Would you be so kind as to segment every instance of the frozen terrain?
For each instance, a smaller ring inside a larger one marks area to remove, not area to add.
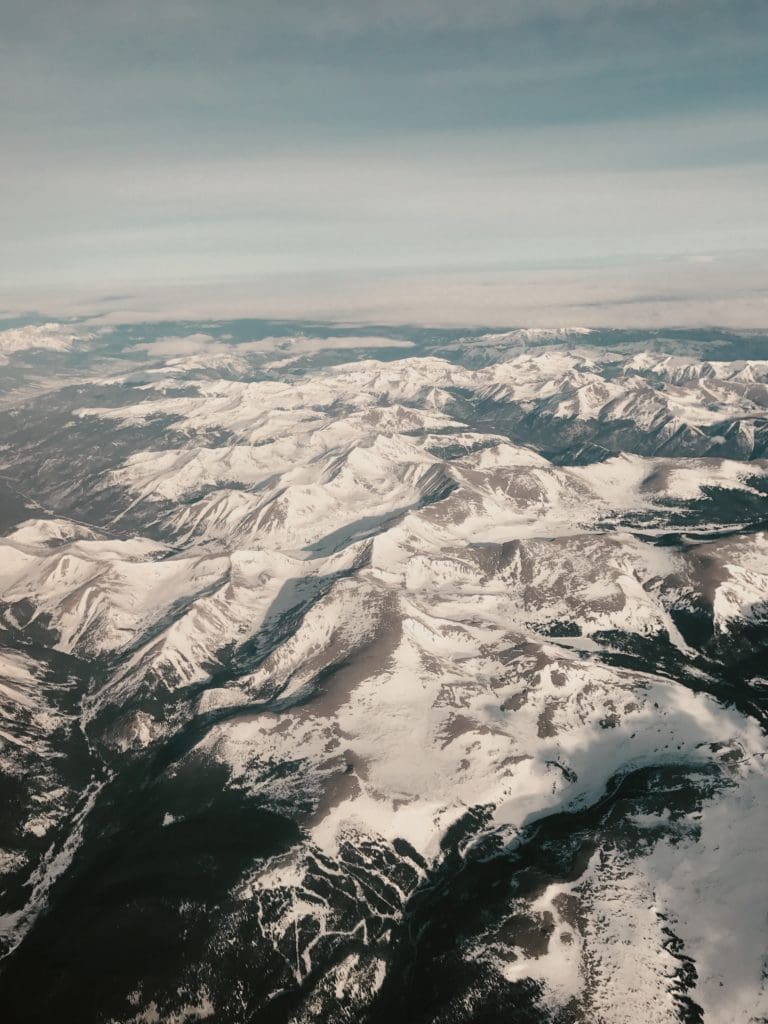
[[[0,426],[0,1003],[5,1021],[86,1024],[321,1022],[452,1024],[505,1021],[563,1024],[764,1024],[768,1019],[768,888],[764,883],[768,820],[768,337],[721,332],[447,331],[238,322],[90,328],[87,324],[14,324],[0,331]]]

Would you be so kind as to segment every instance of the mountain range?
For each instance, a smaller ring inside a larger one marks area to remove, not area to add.
[[[232,1022],[473,1024],[506,1020],[542,1024],[759,1024],[768,1020],[768,893],[763,881],[768,820],[768,335],[722,331],[449,330],[250,322],[119,324],[10,322],[0,332],[0,908],[0,1004],[6,1021],[117,1024]]]

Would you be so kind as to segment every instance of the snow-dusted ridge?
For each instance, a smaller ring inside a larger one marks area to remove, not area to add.
[[[9,357],[18,353],[44,350],[61,353],[68,352],[76,345],[87,341],[93,337],[92,333],[78,328],[72,325],[55,322],[49,322],[42,324],[25,326],[0,330],[0,364],[7,362]]]

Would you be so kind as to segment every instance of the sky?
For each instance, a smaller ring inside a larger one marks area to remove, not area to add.
[[[3,156],[0,165],[0,310],[138,318],[168,315],[248,315],[488,323],[716,323],[768,327],[768,2],[761,0],[413,0],[3,0],[0,18],[0,77]]]

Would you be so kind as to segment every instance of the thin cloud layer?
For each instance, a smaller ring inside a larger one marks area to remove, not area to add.
[[[60,316],[85,317],[83,328],[99,330],[115,325],[174,321],[212,321],[243,317],[297,319],[365,325],[416,323],[447,326],[624,327],[716,325],[743,329],[764,328],[768,322],[768,295],[765,284],[765,261],[760,251],[723,258],[706,256],[621,261],[531,269],[448,270],[441,272],[286,274],[202,284],[144,284],[128,296],[99,295],[87,290],[52,290],[47,299]],[[30,308],[35,292],[20,296],[19,306],[5,306],[4,315],[14,315]],[[201,342],[199,336],[192,341],[171,339],[171,347],[209,346],[220,342]]]
[[[229,355],[235,352],[242,354],[254,353],[269,354],[278,354],[284,357],[284,362],[289,362],[300,356],[328,350],[371,348],[382,349],[394,348],[398,349],[412,348],[414,343],[407,340],[384,337],[375,335],[314,337],[302,335],[295,337],[267,337],[256,340],[231,344],[229,335],[216,337],[205,333],[194,333],[189,335],[161,337],[149,342],[129,346],[125,351],[133,353],[144,352],[150,356],[176,358],[201,354],[212,355]],[[131,320],[130,316],[126,316],[126,322]]]
[[[299,280],[305,275],[437,275],[471,285],[473,275],[664,258],[724,260],[768,249],[768,5],[756,0],[495,0],[363,4],[346,0],[134,2],[70,0],[54,5],[15,0],[5,6],[0,85],[5,96],[0,249],[9,308],[24,301],[55,314],[54,296],[147,291],[148,286],[200,288],[206,296],[234,281]],[[318,304],[296,291],[290,312],[298,318]],[[358,301],[332,294],[320,304],[353,311]],[[281,283],[274,294],[274,313],[284,306]],[[725,299],[729,287],[705,297]]]

